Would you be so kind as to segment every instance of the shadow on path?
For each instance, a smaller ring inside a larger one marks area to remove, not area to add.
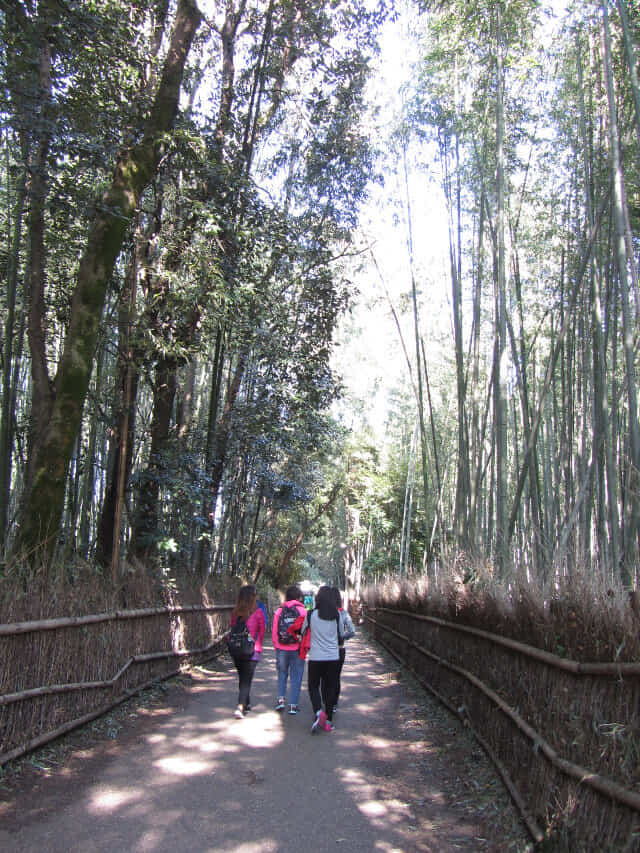
[[[98,749],[87,755],[72,779],[60,770],[55,780],[0,815],[0,849],[21,853],[86,853],[90,851],[150,851],[239,853],[290,853],[429,851],[436,853],[511,850],[488,841],[486,829],[492,815],[472,814],[458,805],[462,783],[450,754],[444,755],[442,739],[456,738],[454,721],[433,740],[417,716],[411,698],[388,657],[360,638],[349,641],[335,732],[310,735],[312,712],[304,679],[300,714],[293,716],[273,710],[276,688],[275,656],[269,645],[256,671],[251,697],[253,709],[242,721],[233,718],[237,695],[237,675],[228,657],[193,670],[187,688],[178,692],[178,703],[134,720],[113,749]]]

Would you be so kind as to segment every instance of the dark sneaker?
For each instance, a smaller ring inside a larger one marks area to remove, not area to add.
[[[320,720],[321,715],[325,713],[322,711],[317,711],[316,716],[311,728],[311,734],[315,734],[321,730],[322,724]],[[325,717],[326,720],[326,714]]]
[[[294,704],[290,704],[288,713],[291,715],[295,715],[297,714],[299,710],[298,706]]]
[[[276,704],[275,709],[275,710],[280,711],[284,710],[285,706],[285,698],[283,697],[279,697]]]

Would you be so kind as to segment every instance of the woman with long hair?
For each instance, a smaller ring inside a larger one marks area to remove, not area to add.
[[[236,657],[232,658],[238,674],[239,683],[237,707],[234,714],[236,718],[243,718],[250,709],[250,694],[251,686],[256,667],[262,653],[262,644],[266,628],[266,623],[263,611],[257,605],[257,594],[255,585],[245,585],[239,590],[235,606],[231,618],[232,627],[239,619],[245,623],[248,631],[254,641],[254,651],[250,660]]]
[[[351,618],[347,610],[343,609],[343,602],[342,595],[339,589],[336,588],[332,590],[340,618],[341,622],[341,628],[340,632],[341,636],[339,646],[339,663],[334,705],[333,710],[333,714],[337,711],[339,698],[341,690],[341,675],[345,659],[345,650],[344,641],[353,638],[356,632]]]
[[[310,629],[310,645],[308,655],[308,689],[314,713],[314,719],[311,730],[312,734],[322,731],[329,732],[333,730],[332,716],[336,700],[336,693],[339,676],[340,660],[339,648],[341,637],[341,622],[333,590],[326,585],[318,590],[315,600],[315,607],[305,618],[302,630]]]

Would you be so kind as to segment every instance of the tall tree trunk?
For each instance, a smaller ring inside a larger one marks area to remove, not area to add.
[[[638,421],[637,394],[635,378],[634,329],[629,302],[628,263],[635,263],[634,258],[627,258],[625,238],[625,209],[626,203],[620,155],[617,115],[611,59],[610,34],[606,1],[602,6],[604,46],[605,74],[609,111],[609,124],[613,189],[614,217],[616,236],[616,257],[620,288],[620,296],[622,312],[622,330],[628,405],[627,410],[629,437],[629,470],[626,485],[625,508],[626,512],[625,527],[625,552],[620,569],[623,583],[628,586],[635,582],[639,555],[640,519],[640,425]]]
[[[93,402],[92,410],[89,419],[90,424],[86,450],[81,468],[81,476],[77,515],[70,519],[70,526],[77,530],[75,551],[84,559],[88,559],[90,544],[90,528],[96,480],[96,452],[99,418],[97,410],[98,404]],[[102,390],[105,357],[104,346],[101,346],[98,354],[95,378],[95,401],[99,400]],[[100,459],[99,463],[104,464],[104,460]],[[81,448],[78,456],[82,454]]]
[[[592,396],[593,418],[592,450],[595,468],[594,485],[596,500],[596,541],[599,551],[600,563],[609,563],[617,570],[620,558],[618,539],[619,524],[617,515],[618,496],[610,434],[610,416],[608,396],[606,392],[606,352],[602,331],[604,322],[601,274],[594,257],[590,255],[589,276],[591,311],[591,340],[593,388]],[[587,128],[587,113],[584,97],[585,93],[581,43],[576,35],[576,60],[579,86],[580,128],[582,143],[587,223],[588,231],[594,231],[596,218],[592,189],[590,152],[591,148],[591,136]],[[607,493],[612,517],[607,514]]]
[[[457,406],[457,466],[454,523],[456,544],[465,548],[469,546],[468,511],[471,489],[470,485],[469,460],[466,427],[466,380],[464,364],[464,350],[462,312],[461,247],[462,224],[461,219],[461,201],[460,168],[458,149],[458,140],[456,136],[456,161],[454,167],[456,190],[453,198],[452,178],[449,173],[448,158],[449,140],[441,141],[441,157],[445,174],[445,190],[449,212],[449,261],[451,282],[456,376]]]
[[[206,441],[203,464],[204,471],[213,470],[216,433],[216,422],[220,401],[222,377],[225,354],[225,334],[223,329],[220,325],[217,331],[213,359],[212,379],[209,394],[209,402],[206,432]],[[208,573],[209,561],[211,553],[215,526],[214,521],[214,515],[215,505],[212,499],[209,488],[203,494],[200,513],[202,520],[202,528],[199,532],[199,536],[196,563],[198,576],[204,581]]]
[[[0,556],[7,543],[6,539],[11,491],[11,475],[13,444],[13,393],[14,383],[13,372],[17,371],[16,350],[22,349],[21,336],[16,335],[15,323],[18,282],[19,255],[22,236],[22,225],[26,199],[27,177],[26,165],[20,171],[15,194],[15,199],[12,210],[10,189],[7,189],[8,209],[7,221],[8,245],[6,316],[2,353],[2,393],[0,407]],[[6,135],[7,157],[7,182],[9,182],[9,144],[7,131]],[[23,141],[23,159],[26,164],[26,145]]]
[[[51,76],[52,54],[51,47],[47,40],[47,17],[41,24],[41,42],[39,52],[39,106],[36,122],[35,136],[28,165],[29,177],[28,189],[29,207],[27,238],[28,270],[27,275],[28,331],[33,389],[25,493],[29,493],[34,481],[38,456],[37,450],[42,442],[52,412],[54,393],[48,371],[45,338],[46,311],[45,298],[45,276],[46,252],[44,236],[45,232],[45,205],[48,188],[48,161],[52,131],[52,85]],[[61,514],[63,496],[61,494],[60,509]],[[69,447],[68,459],[72,455]]]
[[[617,4],[621,19],[625,51],[630,73],[630,80],[634,104],[634,113],[637,145],[638,149],[638,163],[640,163],[640,86],[638,78],[638,72],[634,46],[631,34],[628,17],[626,4],[626,0],[617,0]]]
[[[193,0],[179,0],[173,32],[162,76],[142,139],[132,148],[121,151],[110,186],[105,193],[89,231],[86,250],[80,262],[71,309],[70,321],[55,382],[55,400],[51,413],[33,450],[35,476],[24,503],[17,549],[31,558],[40,549],[47,562],[52,555],[61,519],[67,470],[74,443],[80,429],[82,416],[108,284],[127,231],[142,194],[155,174],[163,154],[162,136],[171,130],[177,113],[180,91],[187,58],[202,16]]]
[[[506,326],[505,219],[505,166],[504,143],[504,95],[503,36],[501,6],[498,2],[496,9],[496,169],[497,218],[496,223],[497,257],[496,282],[496,316],[495,323],[496,349],[494,391],[494,421],[496,464],[496,557],[498,576],[505,578],[509,565],[507,522],[507,478],[508,468],[507,445],[507,417]]]
[[[418,321],[417,291],[413,258],[412,219],[406,158],[406,147],[403,147],[403,157],[408,226],[408,244],[410,271],[411,277],[414,326],[415,360],[418,382],[417,387],[418,399],[417,399],[420,428],[422,475],[424,510],[424,538],[423,569],[426,563],[428,575],[430,572],[428,561],[429,526],[428,519],[428,480],[427,457],[427,440],[424,416],[423,386],[421,364],[419,319]]]
[[[214,463],[211,476],[210,496],[212,511],[214,517],[227,456],[227,447],[231,430],[231,421],[233,412],[240,389],[249,353],[244,349],[238,356],[233,374],[228,385],[222,414],[216,429]]]
[[[470,471],[470,488],[468,533],[470,542],[474,547],[478,544],[479,504],[482,472],[484,463],[484,434],[480,428],[480,339],[483,269],[483,248],[485,221],[485,194],[482,188],[480,197],[478,223],[478,244],[473,295],[473,317],[471,347],[471,393],[472,397],[470,449],[470,459],[473,465],[473,478]]]
[[[167,470],[167,461],[165,455],[171,424],[176,392],[176,382],[177,364],[174,358],[169,357],[160,361],[155,370],[154,399],[151,426],[151,439],[148,465],[142,476],[132,528],[132,534],[129,550],[130,555],[140,560],[149,560],[153,557],[158,536],[158,523],[160,484]]]
[[[139,267],[148,251],[149,238],[149,234],[134,240],[134,247],[124,281],[118,315],[118,350],[116,364],[115,401],[110,434],[105,493],[99,518],[96,543],[96,561],[103,567],[111,566],[114,581],[118,571],[121,524],[125,487],[129,480],[133,455],[136,404],[139,380],[139,373],[135,364],[132,340]],[[151,229],[156,234],[156,222]]]

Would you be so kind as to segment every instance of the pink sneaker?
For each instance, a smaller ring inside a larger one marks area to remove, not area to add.
[[[325,732],[329,733],[333,731],[334,730],[334,726],[331,722],[327,720],[323,725],[322,727]]]
[[[323,710],[321,710],[318,716],[318,721],[319,727],[324,729],[325,725],[328,720],[327,713]]]

